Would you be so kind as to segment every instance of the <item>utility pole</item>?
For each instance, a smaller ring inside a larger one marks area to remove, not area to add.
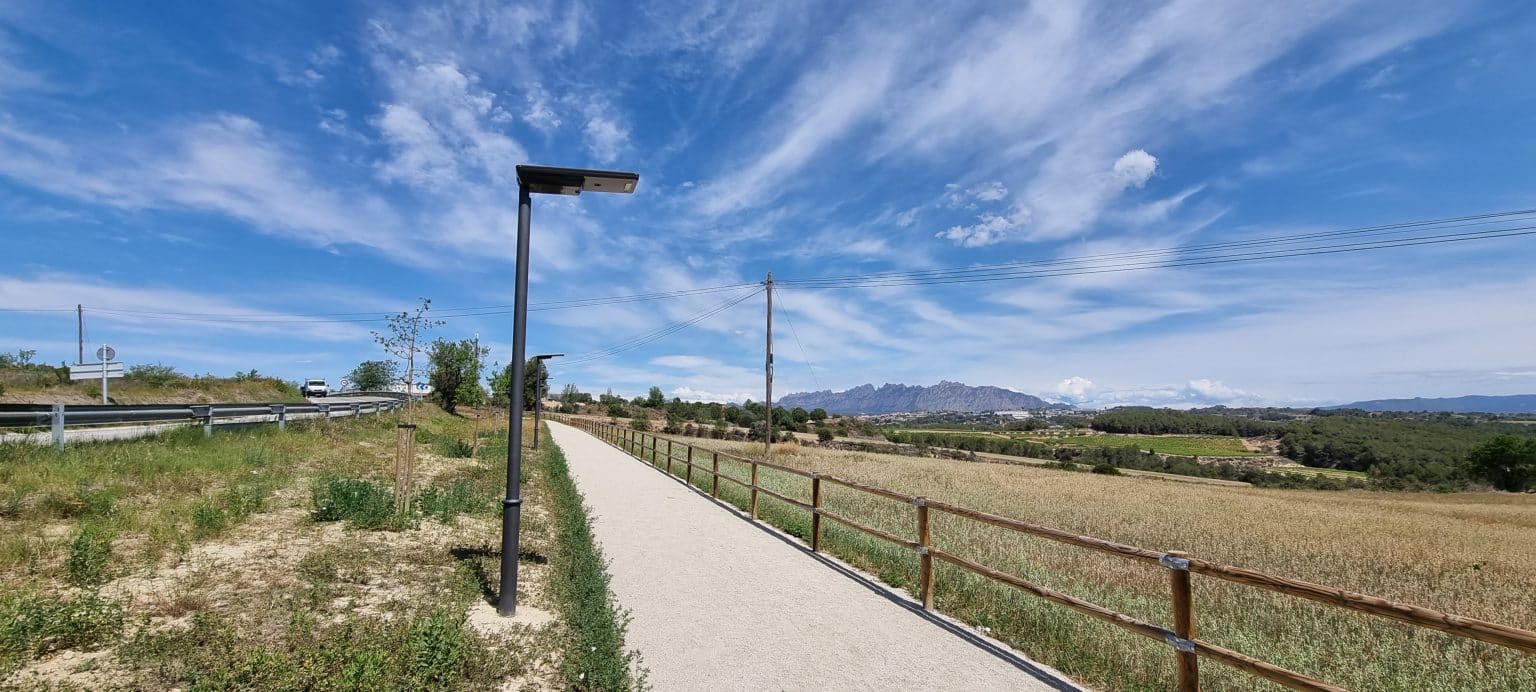
[[[765,390],[766,410],[765,461],[771,461],[771,452],[774,434],[772,385],[773,379],[772,322],[773,311],[772,306],[773,287],[774,283],[771,270],[767,275],[765,283],[766,289],[766,327]]]
[[[77,328],[78,350],[77,363],[84,364],[83,353],[83,306],[77,303]]]

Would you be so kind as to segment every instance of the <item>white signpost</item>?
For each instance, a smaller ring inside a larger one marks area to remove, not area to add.
[[[116,354],[112,347],[103,344],[96,353],[100,362],[91,364],[77,364],[69,367],[71,381],[101,378],[102,404],[108,404],[108,378],[119,378],[124,376],[123,363],[112,361]]]

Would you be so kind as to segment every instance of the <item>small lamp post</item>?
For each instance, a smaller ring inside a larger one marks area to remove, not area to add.
[[[521,502],[519,482],[521,458],[523,399],[524,382],[531,213],[531,194],[579,195],[582,191],[595,192],[633,193],[640,177],[635,173],[521,165],[516,168],[519,187],[519,205],[516,256],[516,290],[514,306],[513,364],[510,403],[506,497],[503,501],[502,553],[497,611],[506,618],[515,615]]]
[[[535,392],[535,409],[534,433],[532,445],[532,449],[536,450],[539,448],[540,430],[540,421],[542,405],[542,401],[545,397],[542,389],[536,381]],[[563,357],[564,354],[543,354],[533,356],[533,359],[539,363],[539,367],[536,371],[536,378],[539,370],[543,369],[543,362],[553,358]]]

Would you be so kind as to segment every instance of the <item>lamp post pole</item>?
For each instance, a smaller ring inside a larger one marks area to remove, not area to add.
[[[531,201],[531,193],[577,195],[584,191],[633,194],[639,176],[635,173],[519,165],[517,169],[519,202],[516,257],[513,345],[509,420],[506,495],[503,500],[502,553],[497,611],[506,618],[516,614],[520,519],[522,501],[519,484],[522,456],[522,419],[524,406],[526,326],[527,318]]]
[[[499,615],[510,617],[516,614],[521,501],[520,484],[523,400],[524,384],[528,273],[530,234],[531,198],[526,184],[520,181],[514,311],[513,362],[510,398],[507,479],[506,497],[503,501],[503,516],[502,557],[500,569],[500,589],[497,607]]]
[[[534,409],[535,415],[532,446],[534,450],[539,449],[540,431],[540,420],[545,388],[540,386],[541,381],[547,384],[547,372],[544,367],[543,362],[553,358],[561,357],[565,354],[543,354],[532,357],[539,363],[535,370],[535,402]]]

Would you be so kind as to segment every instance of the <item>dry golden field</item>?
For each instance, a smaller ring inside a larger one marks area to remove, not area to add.
[[[1186,550],[1191,556],[1536,630],[1536,496],[1296,491],[1219,487],[1030,467],[845,452],[779,444],[773,461],[1152,550]],[[1193,574],[1197,630],[1199,638],[1352,689],[1441,690],[1536,689],[1536,656]],[[1091,686],[1110,689],[1169,689],[1173,678],[1172,649],[936,560],[936,605]],[[1156,624],[1172,626],[1166,570],[934,512],[934,546]],[[899,587],[915,592],[918,560],[911,552],[825,521],[823,548]],[[915,539],[913,507],[824,482],[823,507],[871,526]],[[1203,659],[1201,681],[1207,689],[1263,689],[1270,684]],[[762,495],[761,517],[803,538],[810,531],[806,512]],[[808,503],[808,479],[763,469],[763,485]],[[761,445],[686,438],[680,441],[760,459]],[[745,490],[722,481],[722,497],[743,506]],[[721,460],[722,472],[747,478],[747,464]],[[695,483],[708,488],[707,475],[695,474]]]

